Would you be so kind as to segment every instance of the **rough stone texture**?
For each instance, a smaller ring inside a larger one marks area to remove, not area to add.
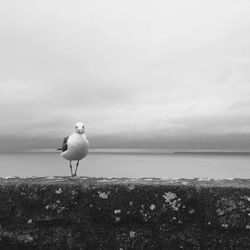
[[[95,249],[119,250],[132,249],[171,249],[250,249],[250,180],[243,180],[239,179],[229,180],[197,179],[188,180],[184,179],[173,180],[151,179],[100,179],[81,177],[77,179],[72,179],[64,177],[46,177],[44,178],[16,178],[0,179],[0,249],[6,250],[17,249]]]

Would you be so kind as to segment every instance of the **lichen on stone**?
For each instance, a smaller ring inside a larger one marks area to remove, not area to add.
[[[228,224],[224,223],[220,226],[223,228],[228,229],[229,225],[228,227]]]
[[[226,213],[221,209],[220,208],[216,210],[217,214],[220,216],[224,215]]]
[[[172,209],[172,210],[177,211],[178,211],[178,210],[180,206],[180,200],[182,199],[178,198],[177,200],[177,196],[176,194],[171,192],[166,192],[168,193],[164,193],[163,198],[164,198],[166,203],[169,204]]]
[[[163,198],[164,198],[166,203],[168,203],[172,201],[172,200],[177,198],[177,195],[176,194],[171,192],[166,192],[168,193],[164,193]]]
[[[217,209],[215,210],[218,216],[219,223],[221,224],[223,228],[227,229],[228,228],[237,228],[242,227],[241,214],[247,212],[249,208],[245,200],[244,202],[245,197],[240,197],[239,196],[240,200],[236,199],[236,197],[221,197],[216,203],[216,207]]]
[[[248,196],[244,196],[245,199],[250,202],[250,197]]]
[[[130,231],[129,235],[132,239],[133,238],[136,236],[136,233],[133,231]]]
[[[120,220],[120,217],[115,217],[115,221],[116,223],[120,222],[121,218]]]
[[[216,206],[218,207],[217,212],[217,214],[221,214],[222,215],[226,212],[230,212],[236,209],[236,205],[234,200],[232,198],[228,198],[224,197],[220,199],[217,202]]]
[[[190,210],[189,208],[189,213],[192,214],[195,212],[195,209],[191,208]]]
[[[107,199],[108,198],[108,194],[107,193],[98,191],[99,197],[103,199]]]
[[[61,187],[54,192],[57,194],[61,194],[63,191]]]
[[[121,209],[118,209],[113,211],[115,212],[113,213],[117,214],[121,213]]]
[[[17,238],[19,242],[27,243],[31,243],[35,240],[34,239],[31,235],[18,235]]]
[[[156,208],[155,204],[151,204],[149,208],[150,210],[154,210]]]

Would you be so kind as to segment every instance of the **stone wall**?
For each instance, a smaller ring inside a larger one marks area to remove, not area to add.
[[[49,178],[28,178],[24,179],[18,178],[0,179],[0,249],[6,250],[17,249],[85,249],[89,250],[102,249],[112,250],[139,249],[171,249],[226,249],[250,249],[250,180],[236,179],[232,180],[180,179],[176,180],[148,179],[98,179],[81,177],[77,179],[71,179],[64,177]]]

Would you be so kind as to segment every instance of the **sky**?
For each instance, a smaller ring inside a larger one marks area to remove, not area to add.
[[[154,148],[250,150],[250,0],[188,0],[170,1],[128,0],[124,1],[116,0],[97,1],[93,0],[24,0],[1,1],[0,9],[0,152],[10,152],[16,150],[44,148],[54,148],[61,144],[63,138],[71,133],[77,120],[86,123],[86,133],[92,148]]]

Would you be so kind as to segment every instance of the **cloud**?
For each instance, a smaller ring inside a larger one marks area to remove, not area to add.
[[[250,93],[249,74],[250,57],[249,12],[250,6],[248,1],[216,1],[202,2],[193,0],[180,2],[160,1],[127,1],[122,3],[115,1],[74,1],[70,4],[66,1],[14,1],[4,3],[0,11],[0,26],[1,52],[0,99],[2,121],[0,127],[1,149],[5,148],[7,137],[12,138],[10,144],[24,147],[23,139],[26,139],[26,147],[48,147],[65,135],[70,133],[75,122],[82,119],[87,125],[87,133],[93,141],[92,145],[105,147],[116,146],[166,146],[169,139],[173,145],[181,145],[181,140],[188,147],[188,138],[192,138],[196,145],[211,147],[216,146],[215,142],[205,138],[217,136],[226,137],[232,147],[249,146],[234,137],[249,136],[249,108],[248,101]]]

